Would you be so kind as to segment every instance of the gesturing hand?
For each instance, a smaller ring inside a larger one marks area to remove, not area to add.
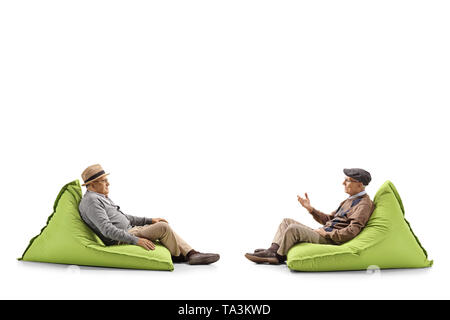
[[[306,192],[305,194],[305,198],[300,197],[302,196],[297,195],[299,203],[305,208],[309,211],[312,211],[313,207],[311,206],[309,198]]]
[[[153,242],[145,238],[138,238],[137,245],[142,247],[147,250],[154,250],[155,248],[155,246]]]

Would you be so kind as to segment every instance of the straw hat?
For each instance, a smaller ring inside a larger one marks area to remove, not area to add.
[[[81,186],[85,186],[109,174],[104,171],[100,164],[94,164],[85,169],[81,175],[84,182],[85,183]]]

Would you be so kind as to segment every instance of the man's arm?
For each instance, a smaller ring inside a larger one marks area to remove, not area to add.
[[[112,224],[107,215],[104,207],[101,202],[96,199],[91,202],[87,208],[86,215],[87,217],[95,226],[101,233],[106,238],[121,242],[133,244],[137,244],[139,238],[127,232],[127,230],[123,230],[116,227]]]
[[[343,243],[352,239],[357,236],[367,223],[369,219],[372,212],[372,207],[367,204],[360,204],[355,210],[349,217],[350,223],[348,226],[342,229],[335,229],[330,232],[325,232],[324,237],[331,240],[336,243]]]
[[[129,220],[131,225],[134,226],[142,226],[153,223],[152,218],[141,217],[137,217],[132,215],[126,214],[124,212],[124,214],[128,219]]]
[[[322,212],[312,207],[311,210],[312,211],[308,210],[309,212],[313,217],[316,221],[323,225],[325,225],[328,221],[333,219],[335,215],[336,211],[336,210],[334,211],[329,215]]]
[[[125,214],[122,212],[128,219],[133,226],[142,226],[159,222],[164,222],[168,223],[167,220],[166,220],[162,218],[154,218],[138,217],[126,214]]]

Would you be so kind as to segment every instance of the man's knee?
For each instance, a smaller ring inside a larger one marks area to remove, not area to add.
[[[309,238],[308,230],[303,225],[297,224],[292,224],[290,225],[289,225],[285,232],[286,236],[292,237],[298,241],[303,242],[303,241],[310,242]]]
[[[290,224],[286,229],[285,233],[291,233],[289,234],[297,233],[301,227],[300,225],[292,224]]]
[[[281,222],[280,224],[283,225],[288,226],[292,224],[293,224],[294,220],[289,218],[284,218]]]
[[[156,227],[164,229],[170,228],[169,224],[167,222],[160,221],[158,222],[157,222],[153,225]]]
[[[303,225],[295,224],[296,225],[291,225],[286,229],[285,233],[287,237],[290,237],[294,239],[298,242],[308,242],[315,243],[316,241],[315,239],[320,237],[315,232],[311,230],[307,227]]]
[[[159,232],[164,233],[170,232],[171,230],[171,229],[168,223],[161,221],[154,224],[154,228],[156,228]]]

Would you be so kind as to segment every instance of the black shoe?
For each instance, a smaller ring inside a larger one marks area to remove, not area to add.
[[[212,253],[207,253],[193,252],[188,255],[187,262],[191,265],[204,265],[211,264],[219,260],[221,255]]]
[[[171,256],[173,264],[174,263],[180,263],[187,262],[187,258],[184,256],[180,254],[179,256]]]

